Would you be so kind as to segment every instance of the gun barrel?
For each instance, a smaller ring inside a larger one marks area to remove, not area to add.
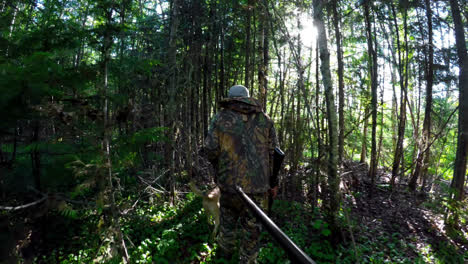
[[[236,186],[236,190],[242,199],[249,209],[254,215],[287,253],[292,261],[294,263],[315,264],[315,262],[298,247],[278,226],[243,192],[242,187]]]

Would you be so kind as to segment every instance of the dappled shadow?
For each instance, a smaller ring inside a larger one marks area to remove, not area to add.
[[[356,174],[360,179],[360,184],[352,187],[346,199],[347,207],[351,207],[351,212],[352,218],[356,220],[360,228],[358,236],[368,239],[377,241],[382,240],[388,240],[389,246],[400,240],[402,245],[411,245],[405,249],[405,255],[415,258],[422,254],[431,255],[443,263],[463,263],[463,254],[468,248],[466,243],[458,243],[446,235],[443,229],[443,222],[442,215],[436,213],[424,207],[429,200],[427,197],[409,192],[405,185],[400,185],[392,191],[389,187],[388,182],[382,181],[378,182],[376,187],[373,191],[372,196],[369,196],[370,184],[367,178],[367,174],[362,172]],[[392,248],[382,248],[383,253],[392,250]]]
[[[88,227],[87,223],[96,223],[97,217],[94,220],[90,218],[83,219],[67,217],[60,214],[56,211],[47,211],[43,214],[37,213],[48,209],[42,210],[46,205],[42,205],[32,209],[23,211],[12,212],[1,217],[0,231],[2,234],[2,253],[0,257],[0,263],[32,263],[32,260],[40,256],[48,256],[55,250],[59,250],[66,255],[67,251],[82,247],[83,242],[78,236]],[[93,233],[88,233],[87,241],[93,241]],[[36,263],[45,263],[41,258],[37,258]]]

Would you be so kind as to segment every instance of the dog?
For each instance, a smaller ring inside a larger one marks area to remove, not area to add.
[[[212,216],[214,227],[214,229],[211,235],[211,238],[214,239],[217,233],[219,227],[220,221],[220,195],[221,195],[219,187],[215,187],[215,188],[205,193],[198,189],[193,182],[189,182],[189,186],[192,191],[203,199],[202,204],[204,209],[207,216],[208,223],[211,225],[210,216]]]

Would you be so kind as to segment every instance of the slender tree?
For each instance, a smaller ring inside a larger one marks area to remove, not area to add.
[[[254,7],[254,4],[252,0],[248,0],[248,2],[246,8],[246,20],[247,20],[245,25],[246,27],[246,31],[245,52],[245,62],[244,83],[247,87],[250,83],[250,75],[251,71],[250,67],[251,39],[251,27],[252,15],[252,11]]]
[[[166,163],[169,167],[170,189],[172,199],[172,203],[175,203],[175,166],[176,122],[175,122],[177,114],[176,112],[177,108],[176,102],[177,84],[177,60],[176,56],[177,52],[176,41],[176,37],[179,24],[179,0],[172,0],[171,5],[170,28],[168,45],[169,49],[167,56],[168,64],[168,81],[167,79],[168,87],[168,101],[166,117],[167,117],[167,127],[169,127],[168,134],[169,139],[166,145]]]
[[[429,161],[431,124],[432,100],[433,72],[433,61],[434,51],[433,42],[432,19],[432,12],[431,5],[429,0],[425,0],[426,9],[426,13],[428,32],[427,55],[427,59],[425,67],[426,81],[426,98],[425,111],[422,134],[423,134],[422,142],[418,146],[419,148],[414,171],[412,176],[409,182],[410,189],[414,191],[416,189],[417,181],[420,177],[426,177],[425,174],[426,174]]]
[[[317,156],[315,170],[315,181],[317,185],[315,188],[318,194],[318,185],[322,178],[321,171],[322,158],[323,148],[321,131],[320,118],[320,101],[319,96],[320,92],[319,71],[319,51],[318,38],[316,42],[316,47],[315,54],[316,52],[315,74],[316,80],[315,87],[315,106],[316,124],[317,152]],[[316,203],[317,197],[317,193],[314,198],[315,198],[313,202]]]
[[[328,139],[329,143],[327,168],[328,166],[328,193],[329,198],[328,219],[335,236],[337,236],[339,228],[338,226],[337,217],[340,205],[339,185],[340,179],[338,175],[337,167],[338,157],[337,141],[338,137],[337,132],[337,119],[334,101],[333,85],[331,76],[330,65],[330,56],[327,45],[327,38],[325,26],[323,19],[323,13],[324,1],[318,0],[314,0],[314,17],[318,33],[318,40],[320,55],[322,80],[325,91],[326,106],[327,110],[328,130]]]
[[[371,83],[371,111],[372,121],[371,144],[371,158],[369,172],[369,176],[371,179],[371,186],[373,187],[375,183],[376,172],[377,166],[377,151],[376,140],[377,118],[377,55],[376,51],[374,47],[374,38],[372,30],[371,20],[370,15],[370,1],[365,1],[364,7],[364,11],[366,23],[367,40],[368,54],[369,58],[368,61]]]
[[[395,150],[394,154],[394,158],[392,168],[391,185],[393,188],[395,184],[395,180],[399,173],[400,165],[403,158],[403,144],[405,131],[406,121],[406,111],[407,101],[406,90],[408,67],[408,63],[407,34],[407,7],[405,3],[403,6],[404,12],[403,16],[404,22],[404,29],[405,49],[406,59],[404,60],[401,49],[400,35],[399,32],[400,30],[397,21],[397,16],[393,2],[391,6],[393,17],[393,25],[395,28],[397,48],[398,60],[398,68],[400,88],[400,113],[398,117],[398,136]]]
[[[468,147],[468,58],[466,45],[464,28],[460,14],[460,9],[456,0],[450,0],[451,11],[453,16],[455,29],[456,45],[459,62],[459,101],[458,140],[453,179],[451,185],[454,201],[462,201],[464,197],[464,187],[466,174]]]
[[[110,203],[113,225],[115,225],[115,234],[118,242],[117,247],[124,263],[128,263],[129,257],[121,229],[120,222],[120,218],[115,198],[115,191],[113,181],[113,173],[111,155],[111,130],[110,124],[111,116],[110,111],[109,98],[111,95],[109,92],[109,66],[111,58],[110,55],[113,39],[112,30],[114,26],[112,22],[112,13],[117,7],[116,5],[109,3],[104,3],[102,7],[104,10],[105,24],[103,37],[102,60],[103,83],[102,88],[103,100],[104,98],[103,107],[103,139],[104,155],[107,178],[107,185],[102,178],[100,184],[102,187],[106,186],[109,188],[110,196]],[[103,195],[106,190],[101,190]]]
[[[339,99],[338,104],[338,109],[339,121],[338,125],[339,129],[338,142],[338,163],[341,164],[343,159],[344,145],[344,133],[345,129],[344,114],[344,68],[341,36],[340,23],[340,19],[338,13],[338,4],[339,0],[335,0],[331,1],[333,13],[333,21],[335,33],[337,53],[338,67],[338,95]]]

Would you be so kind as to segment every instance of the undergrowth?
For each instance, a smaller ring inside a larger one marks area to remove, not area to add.
[[[408,240],[404,234],[382,232],[378,230],[365,230],[357,222],[346,223],[344,219],[340,219],[344,225],[350,224],[356,238],[356,245],[354,249],[345,228],[344,234],[346,241],[339,245],[332,245],[329,241],[331,232],[327,223],[319,211],[300,203],[281,200],[276,200],[273,205],[273,218],[284,232],[317,263],[357,263],[356,258],[362,263],[464,263],[468,256],[461,256],[450,244],[444,244],[417,246],[417,241]],[[217,244],[209,238],[213,226],[208,225],[202,208],[201,199],[190,193],[175,205],[163,202],[141,203],[130,216],[122,218],[122,228],[129,254],[131,263],[229,263],[225,260],[216,258]],[[121,258],[108,259],[101,257],[111,253],[113,241],[105,240],[105,228],[101,226],[102,220],[98,215],[87,212],[73,219],[57,215],[52,223],[59,223],[50,228],[64,232],[62,238],[50,237],[48,241],[56,241],[68,237],[72,239],[49,245],[50,253],[36,258],[36,263],[121,263]],[[258,263],[290,263],[285,252],[273,240],[265,231],[260,238],[263,246],[259,251]]]

